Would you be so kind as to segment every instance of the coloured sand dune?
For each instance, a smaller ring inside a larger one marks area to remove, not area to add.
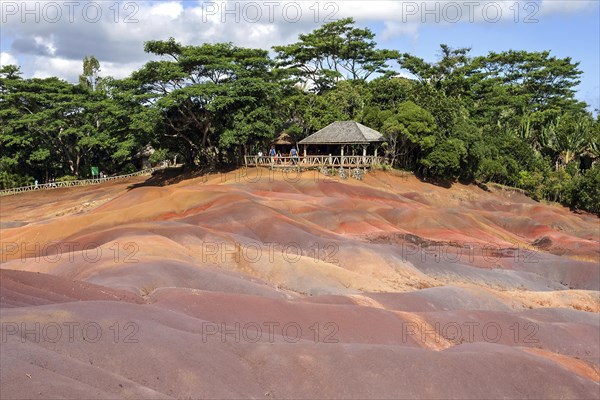
[[[600,225],[597,216],[574,213],[558,205],[538,203],[515,191],[457,184],[447,189],[394,173],[370,172],[360,181],[328,178],[311,171],[300,175],[264,170],[236,171],[188,180],[165,187],[142,186],[142,177],[90,187],[26,193],[1,199],[0,315],[2,323],[0,398],[8,398],[594,398],[600,394]]]

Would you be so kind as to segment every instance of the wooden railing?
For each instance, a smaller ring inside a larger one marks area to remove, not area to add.
[[[294,166],[307,168],[324,166],[331,167],[369,167],[383,163],[383,157],[370,155],[362,156],[342,156],[338,155],[334,156],[322,155],[309,155],[305,156],[292,157],[286,156],[282,157],[260,156],[245,156],[245,165],[248,166],[287,167]]]
[[[24,192],[39,190],[51,189],[67,187],[84,186],[93,185],[115,180],[128,178],[137,176],[150,175],[155,171],[167,168],[167,166],[160,166],[146,169],[129,174],[123,175],[89,179],[68,181],[45,183],[46,184],[31,185],[22,187],[0,190],[0,196],[6,196]]]

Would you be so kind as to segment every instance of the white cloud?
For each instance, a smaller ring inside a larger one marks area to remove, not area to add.
[[[79,77],[83,70],[83,60],[70,60],[62,58],[50,57],[36,57],[33,62],[34,64],[34,69],[32,76],[36,78],[46,78],[56,76],[71,82],[77,82]],[[111,76],[119,79],[127,77],[133,71],[141,66],[139,63],[125,63],[101,62],[101,67],[100,76]]]
[[[399,24],[391,22],[386,22],[384,25],[384,29],[381,35],[381,40],[389,40],[395,37],[403,35],[407,35],[417,39],[418,36],[419,24],[415,23]]]
[[[34,36],[34,41],[37,47],[44,49],[47,53],[49,55],[53,56],[56,54],[56,50],[57,50],[56,46],[53,42],[52,37],[48,38],[43,37],[39,36]]]
[[[67,80],[73,82],[77,81],[78,77],[82,72],[82,60],[71,60],[55,57],[36,57],[34,63],[34,71],[32,76],[36,78],[46,78],[56,76]]]
[[[133,71],[141,67],[140,63],[123,63],[105,62],[101,64],[101,76],[111,76],[118,79],[126,78]]]
[[[574,13],[584,11],[590,9],[594,7],[598,7],[598,0],[541,0],[541,5],[540,3],[539,10],[541,15],[559,14],[563,14]]]
[[[514,18],[514,5],[521,7],[530,3],[545,15],[582,11],[594,1],[565,1],[547,0],[526,3],[513,0],[480,0],[475,2],[444,0],[434,2],[381,0],[369,1],[244,1],[229,0],[210,2],[171,1],[165,2],[142,1],[130,2],[93,2],[103,7],[96,22],[92,10],[86,14],[82,5],[70,9],[60,2],[53,3],[63,8],[60,21],[48,22],[56,17],[55,9],[44,11],[44,5],[39,6],[39,23],[35,23],[36,15],[25,14],[20,2],[10,3],[18,9],[4,10],[2,31],[3,39],[12,46],[2,58],[22,61],[25,75],[47,76],[54,74],[68,80],[77,79],[83,56],[93,55],[100,60],[103,74],[123,77],[154,57],[143,52],[143,42],[150,40],[162,40],[172,37],[185,44],[198,44],[230,41],[240,46],[270,49],[272,45],[290,43],[296,40],[299,33],[305,33],[326,22],[346,17],[354,17],[360,26],[376,23],[383,23],[383,31],[377,39],[389,40],[401,36],[409,36],[416,40],[422,27],[427,24],[490,23],[497,19],[511,22]],[[521,18],[526,12],[521,10]]]
[[[151,15],[164,16],[170,17],[172,19],[179,17],[183,11],[183,7],[181,3],[173,1],[171,2],[162,2],[152,6],[149,11]]]
[[[17,59],[9,53],[7,52],[1,52],[0,55],[0,68],[1,66],[10,65],[17,65],[18,63]]]

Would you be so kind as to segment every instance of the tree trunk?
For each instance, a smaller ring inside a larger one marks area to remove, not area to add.
[[[79,170],[80,162],[81,158],[79,154],[78,154],[76,159],[75,174],[77,176],[79,176]]]

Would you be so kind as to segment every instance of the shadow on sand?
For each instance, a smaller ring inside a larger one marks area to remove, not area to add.
[[[436,177],[425,176],[421,174],[416,174],[415,172],[415,177],[422,182],[449,189],[449,187],[450,189],[455,181],[448,179]]]
[[[198,178],[211,173],[227,173],[232,171],[239,167],[233,166],[221,166],[218,168],[209,169],[203,168],[194,168],[190,169],[185,167],[185,165],[179,165],[161,170],[154,171],[148,179],[143,182],[133,184],[127,187],[128,190],[132,190],[141,187],[150,187],[148,186],[159,187],[173,185],[181,182],[187,180]]]

